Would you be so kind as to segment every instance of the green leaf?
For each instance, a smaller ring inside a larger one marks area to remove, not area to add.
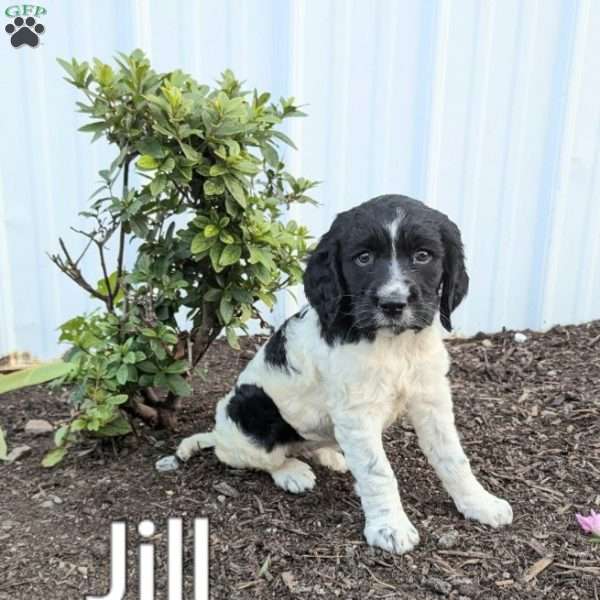
[[[228,244],[233,244],[235,241],[235,237],[228,232],[223,230],[221,230],[219,234],[219,238],[223,243]]]
[[[2,428],[0,426],[0,460],[6,460],[7,458],[7,445],[6,441],[5,434]]]
[[[64,445],[66,439],[69,432],[69,425],[63,425],[55,432],[54,436],[54,440],[55,446],[59,447]]]
[[[198,161],[201,159],[201,155],[191,146],[185,143],[179,143],[185,157],[193,161]]]
[[[63,460],[67,450],[66,447],[58,447],[60,448],[55,448],[47,453],[42,461],[42,466],[49,468],[54,466]]]
[[[159,369],[158,368],[154,363],[148,360],[149,361],[144,361],[138,364],[137,368],[143,372],[148,373],[157,373]]]
[[[166,352],[164,348],[161,343],[157,340],[151,340],[151,347],[154,354],[159,360],[164,360],[165,357],[166,359]],[[140,366],[142,365],[137,365]]]
[[[178,374],[185,373],[188,369],[188,365],[186,361],[180,360],[171,364],[166,367],[165,372],[171,374]]]
[[[204,182],[203,187],[204,192],[207,196],[214,195],[220,195],[224,193],[225,189],[224,184],[220,180],[216,179],[208,179]]]
[[[238,180],[234,177],[230,175],[225,175],[223,178],[228,191],[236,201],[241,207],[245,208],[247,204],[246,198],[246,194],[244,189]]]
[[[262,301],[269,309],[273,309],[275,302],[275,296],[272,294],[265,292],[258,292],[258,296]]]
[[[219,306],[219,312],[221,316],[224,323],[227,324],[230,322],[233,316],[234,309],[232,304],[230,300],[223,296],[221,299]]]
[[[276,269],[277,267],[273,260],[272,255],[270,251],[264,248],[250,245],[249,247],[250,255],[249,262],[252,264],[260,263],[264,265],[267,269]]]
[[[228,266],[238,262],[240,259],[242,254],[242,250],[241,246],[237,244],[231,245],[226,245],[223,250],[219,259],[220,265],[224,266]]]
[[[58,361],[40,365],[9,374],[0,376],[0,394],[30,386],[46,382],[68,375],[73,369],[73,363]]]
[[[165,173],[171,173],[175,167],[175,161],[172,157],[168,157],[160,166],[161,171]]]
[[[277,168],[279,164],[279,157],[275,148],[266,142],[261,145],[261,150],[264,158],[268,164],[274,168]]]
[[[120,415],[120,416],[101,427],[96,431],[97,435],[104,437],[113,437],[126,435],[132,431],[131,426],[127,419]]]
[[[108,128],[109,124],[104,121],[98,122],[90,123],[79,128],[78,131],[85,132],[91,132],[95,133],[100,132]]]
[[[216,242],[211,248],[209,254],[211,261],[211,263],[215,271],[219,272],[223,269],[219,263],[219,260],[222,252],[223,246],[220,242]]]
[[[166,188],[167,182],[167,177],[163,174],[159,174],[150,182],[150,190],[153,196],[158,196]]]
[[[123,404],[128,401],[128,395],[124,394],[120,394],[116,395],[110,396],[106,400],[110,405],[115,406]]]
[[[159,159],[165,157],[166,150],[160,142],[155,138],[147,138],[137,144],[137,150],[143,155],[148,155],[155,158]]]
[[[105,278],[101,278],[97,283],[97,291],[104,296],[108,296],[108,288],[107,283]],[[111,293],[113,293],[117,286],[118,272],[116,271],[109,275],[108,280],[110,287]],[[124,298],[124,292],[121,287],[117,296],[113,298],[114,303],[117,304]]]
[[[211,288],[203,295],[203,299],[208,302],[214,302],[219,301],[223,291],[222,289],[215,288]]]
[[[237,217],[240,212],[240,208],[236,201],[229,195],[225,195],[225,205],[227,213],[233,217]]]
[[[209,249],[215,242],[217,238],[214,237],[210,238],[206,238],[203,233],[199,233],[192,239],[191,250],[192,254],[199,254]]]
[[[237,302],[242,303],[252,304],[254,302],[254,298],[253,294],[246,290],[242,288],[233,287],[231,291],[233,297]]]
[[[123,358],[123,362],[129,365],[134,364],[137,362],[136,352],[130,351],[126,353],[126,354]],[[130,340],[132,339],[131,337]]]
[[[117,380],[120,385],[124,385],[127,383],[128,377],[128,368],[126,364],[122,364],[118,370],[116,376]]]
[[[209,170],[209,174],[211,177],[215,177],[228,173],[228,169],[225,165],[221,164],[216,164],[211,166]]]
[[[178,338],[176,334],[175,334],[170,331],[163,331],[160,336],[160,339],[166,343],[171,344],[175,344],[178,342]]]
[[[270,133],[273,137],[275,137],[279,139],[288,145],[295,149],[297,149],[297,148],[293,141],[285,134],[279,131],[275,130],[271,130]]]
[[[208,224],[204,229],[204,237],[209,238],[217,236],[219,232],[219,230],[217,226],[213,224]]]
[[[141,170],[153,170],[158,168],[158,163],[156,159],[152,156],[148,155],[143,155],[137,160],[136,166]]]
[[[227,327],[226,330],[226,337],[229,344],[232,348],[239,350],[240,348],[238,337],[233,327]]]
[[[166,378],[167,384],[168,389],[172,392],[178,396],[190,396],[193,390],[190,385],[181,375],[175,374],[168,374]]]

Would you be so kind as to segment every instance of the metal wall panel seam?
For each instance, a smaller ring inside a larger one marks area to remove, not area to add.
[[[9,251],[7,233],[6,229],[7,223],[7,214],[5,210],[5,197],[3,183],[3,173],[0,168],[0,301],[0,356],[8,352],[17,349],[17,340],[15,326],[15,320],[13,296],[11,257]]]
[[[338,69],[339,74],[334,77],[333,89],[339,90],[340,97],[338,106],[334,107],[328,139],[328,162],[332,160],[337,167],[331,179],[331,183],[336,193],[331,206],[324,212],[323,217],[329,220],[337,213],[348,207],[340,204],[340,198],[347,198],[346,189],[348,130],[349,98],[349,77],[351,49],[352,13],[354,2],[348,1],[334,4],[336,14],[339,9],[342,13],[341,18],[335,19],[334,33],[337,29],[338,35],[334,38],[332,60],[341,60],[341,65]],[[338,137],[334,139],[331,134],[332,130]]]
[[[425,176],[425,188],[424,201],[429,205],[435,208],[440,207],[437,195],[441,155],[441,143],[443,123],[447,54],[450,19],[450,0],[442,0],[437,4],[436,41],[433,62],[433,71],[429,120],[427,133],[428,137]]]
[[[519,42],[518,56],[522,57],[514,67],[515,77],[512,93],[511,106],[508,126],[510,127],[509,140],[516,139],[516,144],[507,144],[501,193],[496,201],[502,203],[504,216],[499,225],[501,229],[499,238],[500,242],[496,248],[495,263],[491,270],[494,274],[498,273],[495,284],[500,288],[496,294],[497,302],[490,306],[489,323],[505,324],[509,319],[508,310],[510,303],[511,288],[520,283],[512,280],[509,276],[515,250],[514,240],[516,233],[516,223],[520,196],[519,189],[525,164],[524,155],[524,140],[530,93],[530,76],[534,65],[533,52],[537,36],[536,19],[539,7],[538,0],[521,3]]]
[[[568,218],[568,200],[565,196],[572,158],[575,130],[583,73],[583,56],[588,29],[587,25],[590,8],[590,0],[581,0],[576,5],[577,14],[572,39],[572,46],[569,59],[567,94],[564,108],[562,129],[559,141],[559,154],[555,182],[552,193],[553,198],[551,220],[546,246],[547,250],[544,254],[545,263],[544,268],[545,277],[542,281],[542,288],[539,325],[543,327],[554,322],[553,318],[555,310],[555,289],[558,283],[560,267],[560,257],[563,252],[563,240],[559,231],[564,219]]]
[[[491,71],[490,65],[494,37],[493,32],[493,20],[496,7],[496,1],[478,4],[480,25],[477,29],[478,33],[478,39],[474,51],[481,57],[474,61],[473,70],[483,72],[477,79],[481,85],[481,89],[479,93],[481,99],[477,106],[477,111],[472,113],[469,120],[469,128],[467,158],[465,162],[465,192],[463,198],[463,212],[462,217],[463,239],[472,240],[476,238],[478,210],[477,191],[480,175],[485,124],[487,116],[487,99],[489,91],[489,83]],[[470,323],[472,329],[474,324],[473,311],[468,301],[462,309],[463,313],[463,322]],[[467,262],[469,254],[468,242],[466,248]]]
[[[134,39],[137,47],[143,49],[151,61],[153,60],[152,35],[150,12],[151,8],[151,3],[144,0],[132,0],[133,4],[135,34]]]
[[[291,42],[289,52],[289,93],[302,103],[306,101],[304,97],[305,93],[304,63],[306,36],[306,0],[298,0],[291,3],[287,25]],[[302,152],[304,136],[304,126],[303,119],[295,118],[289,124],[289,135],[299,150],[292,149],[288,154],[287,165],[293,176],[297,177],[303,175],[303,167]],[[279,293],[278,306],[281,304],[275,315],[279,323],[292,314],[298,309],[298,304],[302,304],[304,297],[301,286],[293,286],[292,291],[296,297],[296,301],[286,292]],[[293,204],[288,211],[288,219],[302,223],[302,207]]]

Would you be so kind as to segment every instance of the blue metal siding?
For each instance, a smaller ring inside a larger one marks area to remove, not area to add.
[[[600,317],[600,102],[600,4],[589,0],[437,0],[317,0],[74,1],[48,2],[41,47],[13,49],[5,37],[0,43],[0,355],[14,349],[29,350],[44,358],[57,354],[56,326],[70,316],[94,305],[48,261],[45,251],[55,251],[58,235],[75,247],[82,243],[70,229],[94,188],[98,172],[115,152],[75,130],[84,122],[74,110],[77,92],[65,83],[55,57],[108,58],[118,52],[143,47],[159,70],[181,68],[210,83],[228,66],[251,86],[272,91],[275,97],[292,95],[308,105],[309,117],[286,126],[301,150],[285,152],[293,172],[324,181],[315,194],[322,206],[294,208],[291,216],[308,224],[316,236],[325,230],[336,213],[377,194],[395,192],[415,196],[448,213],[462,228],[472,281],[471,292],[455,319],[460,332],[493,331],[502,327],[538,329]],[[295,308],[284,295],[272,319],[278,321]],[[100,277],[93,256],[83,265],[92,281]]]

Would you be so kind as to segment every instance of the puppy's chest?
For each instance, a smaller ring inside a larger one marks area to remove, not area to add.
[[[355,356],[348,358],[345,364],[346,381],[359,397],[379,410],[391,412],[396,416],[404,410],[407,396],[410,392],[410,388],[415,386],[420,371],[418,360],[410,354],[394,352],[389,348],[371,348],[371,352],[359,353]]]

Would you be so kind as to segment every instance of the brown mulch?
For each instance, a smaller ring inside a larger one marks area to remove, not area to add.
[[[127,518],[129,529],[129,598],[136,598],[136,524],[146,518],[156,523],[157,598],[166,598],[166,518],[207,516],[210,521],[210,598],[411,599],[600,599],[600,546],[593,546],[575,523],[574,512],[600,508],[600,320],[586,325],[555,328],[544,334],[527,332],[527,342],[516,343],[511,332],[447,342],[453,357],[452,377],[458,426],[473,467],[488,488],[511,501],[516,516],[513,526],[497,531],[461,518],[417,447],[414,432],[404,423],[397,424],[384,435],[387,452],[398,478],[406,510],[421,534],[421,545],[409,555],[395,556],[367,547],[362,538],[362,514],[349,477],[315,467],[318,479],[315,490],[299,497],[276,488],[265,473],[229,470],[208,451],[174,473],[160,474],[154,468],[155,460],[173,452],[181,436],[210,428],[214,406],[255,351],[257,339],[245,340],[242,352],[235,352],[218,341],[205,362],[206,378],[195,381],[195,396],[183,407],[179,432],[174,436],[141,428],[139,440],[74,449],[61,467],[46,471],[38,463],[51,442],[50,436],[32,437],[23,431],[27,419],[44,418],[56,425],[69,414],[65,390],[50,392],[43,386],[0,396],[0,419],[11,447],[26,443],[34,450],[14,464],[0,466],[0,600],[81,599],[86,593],[100,595],[108,592],[110,521]],[[191,598],[191,527],[186,528],[186,598]],[[450,533],[458,537],[450,548],[439,545]]]

